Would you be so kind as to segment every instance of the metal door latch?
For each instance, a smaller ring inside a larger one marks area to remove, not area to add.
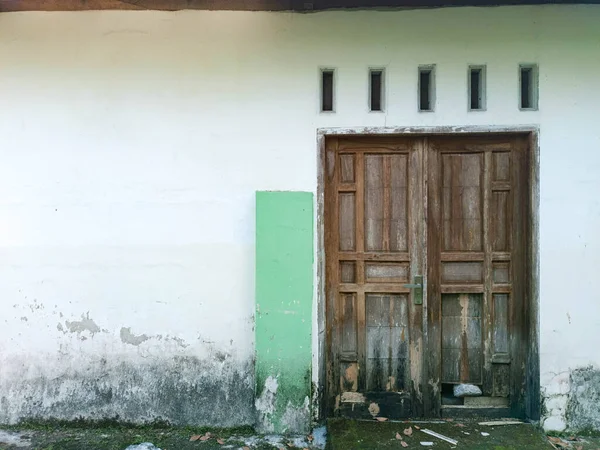
[[[423,300],[423,275],[415,275],[414,278],[414,283],[404,284],[405,288],[413,289],[413,300],[414,304],[422,304]]]

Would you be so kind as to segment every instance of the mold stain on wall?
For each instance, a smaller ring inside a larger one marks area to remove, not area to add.
[[[0,381],[0,423],[13,424],[26,419],[90,420],[111,419],[134,423],[145,423],[163,421],[176,425],[201,425],[222,427],[254,424],[254,390],[253,361],[237,362],[215,358],[200,358],[193,356],[178,356],[149,358],[129,357],[63,357],[34,360],[23,356],[4,360],[4,369]],[[54,365],[49,371],[47,365]]]
[[[596,367],[590,366],[572,370],[570,374],[570,390],[568,395],[565,414],[566,422],[570,430],[579,431],[600,430],[600,370]]]

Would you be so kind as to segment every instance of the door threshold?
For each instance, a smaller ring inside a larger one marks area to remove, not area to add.
[[[442,418],[488,418],[499,419],[512,417],[510,408],[506,407],[475,407],[460,405],[443,405],[441,408],[441,414]]]
[[[395,423],[399,423],[422,424],[444,424],[448,422],[444,420],[437,420],[433,419],[431,420],[415,419],[407,418],[400,420],[387,420],[384,422]],[[361,419],[347,419],[350,420],[355,420],[358,422],[369,422],[373,423],[374,419],[365,419],[359,418]]]

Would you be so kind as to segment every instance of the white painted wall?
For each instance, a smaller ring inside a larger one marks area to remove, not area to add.
[[[308,14],[220,12],[131,12],[13,13],[0,15],[0,304],[0,371],[5,405],[17,404],[22,393],[11,384],[23,379],[48,379],[101,364],[160,365],[173,354],[205,361],[228,377],[227,361],[240,368],[253,353],[254,195],[255,190],[317,190],[316,128],[342,126],[539,124],[541,128],[540,254],[541,258],[541,380],[548,410],[547,428],[563,429],[570,369],[600,364],[596,340],[600,314],[600,199],[600,133],[597,116],[600,93],[596,86],[600,62],[600,6],[465,8],[395,12],[335,12]],[[517,107],[517,67],[522,61],[540,64],[540,112],[520,112]],[[416,66],[437,63],[437,112],[416,113]],[[487,64],[487,112],[466,112],[466,65]],[[321,65],[338,69],[336,114],[318,114],[318,69]],[[367,67],[386,66],[387,112],[367,112]],[[50,394],[40,389],[49,406],[67,392]],[[2,420],[15,420],[27,410],[0,413]],[[125,329],[148,340],[128,339]],[[70,394],[84,395],[74,386]]]

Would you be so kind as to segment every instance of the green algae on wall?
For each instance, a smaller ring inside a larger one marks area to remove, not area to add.
[[[313,286],[313,194],[308,192],[256,192],[256,320],[255,324],[256,354],[256,391],[257,429],[262,432],[286,433],[307,431],[310,425],[311,367],[311,341]]]

